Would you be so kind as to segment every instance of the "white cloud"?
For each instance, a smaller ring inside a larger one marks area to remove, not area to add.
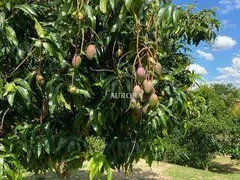
[[[222,68],[217,68],[218,71],[224,75],[225,75],[229,78],[240,78],[240,70],[236,69],[232,67],[226,67]]]
[[[222,23],[225,28],[228,23],[229,23],[228,20],[222,20]]]
[[[213,61],[214,59],[214,58],[213,54],[204,52],[204,51],[199,50],[195,51],[198,53],[196,54],[200,54],[198,55],[208,61]]]
[[[239,80],[229,79],[222,79],[224,80],[213,81],[209,81],[206,83],[211,84],[232,84],[238,87],[240,87],[240,81]]]
[[[238,69],[240,69],[240,57],[235,57],[234,59],[233,57],[232,64],[233,68]]]
[[[221,0],[219,3],[219,4],[224,6],[225,7],[221,8],[220,12],[224,14],[225,14],[236,9],[240,9],[240,0]]]
[[[225,67],[223,68],[217,68],[218,71],[223,74],[229,75],[233,75],[237,73],[237,70],[232,67]]]
[[[190,71],[196,73],[194,74],[202,75],[206,75],[208,73],[206,69],[203,67],[197,64],[191,64],[190,67],[189,65],[187,69]]]
[[[236,85],[237,84],[240,84],[240,80],[235,80]]]
[[[222,9],[219,11],[223,14],[225,14],[233,10],[235,8],[233,6],[227,5]]]
[[[230,67],[217,68],[217,70],[222,74],[214,78],[216,79],[220,82],[218,83],[225,83],[223,84],[231,83],[237,86],[240,86],[240,57],[236,57],[232,59],[232,66]]]
[[[238,53],[234,53],[234,54],[236,57],[240,57],[240,50]]]
[[[227,50],[232,48],[238,43],[230,37],[226,36],[218,36],[216,39],[216,40],[213,45],[214,50],[220,51],[221,50]]]
[[[230,21],[226,20],[222,20],[223,28],[236,28],[237,26],[237,24],[232,24],[228,22]]]
[[[221,76],[217,76],[216,79],[220,80],[227,79],[229,77],[226,75],[219,75]]]
[[[225,4],[226,5],[231,4],[233,0],[221,0],[220,3],[221,4]]]

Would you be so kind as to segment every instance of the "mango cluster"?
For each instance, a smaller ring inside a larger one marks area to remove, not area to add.
[[[153,82],[153,79],[150,78],[150,75],[141,65],[137,68],[136,73],[136,83],[134,87],[133,88],[132,97],[130,101],[130,111],[133,121],[137,123],[139,122],[143,114],[148,114],[149,110],[154,108],[158,105],[159,99],[156,93]],[[161,64],[157,62],[158,63],[154,63],[153,69],[154,71],[154,75],[157,77],[161,76],[162,72],[162,66]],[[151,60],[149,56],[149,61]]]
[[[95,45],[91,44],[87,46],[86,50],[85,55],[88,60],[92,60],[95,56],[97,52],[96,49]],[[72,68],[77,69],[79,68],[82,63],[82,57],[80,55],[76,54],[75,54],[72,59],[71,62],[71,64]],[[74,84],[70,85],[68,88],[68,92],[71,94],[75,94],[77,89]]]

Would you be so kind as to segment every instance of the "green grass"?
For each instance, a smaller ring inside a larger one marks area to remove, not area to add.
[[[135,164],[133,172],[129,173],[128,177],[125,177],[123,172],[113,171],[113,180],[131,179],[138,180],[148,179],[155,180],[240,180],[240,167],[236,161],[232,161],[229,157],[216,157],[211,163],[209,170],[203,170],[187,167],[171,164],[163,162],[154,162],[151,168],[146,164],[144,160],[142,160],[136,164]],[[32,180],[36,179],[41,180],[39,179],[55,180],[57,175],[49,173],[45,175],[37,175],[39,176],[29,174],[25,175],[25,180]],[[71,180],[88,180],[88,175],[85,170],[80,170],[72,175]],[[103,179],[107,179],[104,177],[103,175]]]
[[[185,167],[174,165],[173,167],[166,170],[165,174],[169,177],[174,180],[213,180],[239,180],[240,178],[240,174],[234,173],[227,173],[229,174],[223,173],[219,173],[202,170],[200,170],[192,168]]]
[[[166,168],[165,174],[170,177],[174,180],[204,180],[240,180],[240,166],[238,166],[236,161],[231,161],[229,157],[217,157],[217,158],[213,160],[210,167],[208,171],[206,170],[202,170],[186,167],[175,165],[171,165],[171,167],[167,169]]]

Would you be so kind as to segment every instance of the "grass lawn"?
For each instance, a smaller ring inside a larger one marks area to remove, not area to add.
[[[113,180],[131,179],[134,180],[145,180],[143,179],[152,180],[240,180],[240,167],[236,161],[232,161],[229,157],[217,157],[212,161],[212,165],[209,171],[196,169],[162,162],[154,162],[150,169],[143,159],[135,165],[132,173],[129,173],[128,177],[124,176],[124,172],[120,172],[113,171]],[[43,179],[52,180],[56,179],[56,175],[50,174],[36,176],[31,174],[25,175],[24,179],[26,180]],[[73,180],[88,180],[88,175],[85,170],[80,170],[74,174],[71,178]],[[107,179],[104,176],[103,179]]]
[[[178,180],[240,180],[240,166],[236,166],[237,162],[235,161],[231,161],[230,158],[226,157],[218,157],[212,161],[212,166],[213,167],[209,168],[209,171],[204,170],[200,170],[192,168],[175,165],[170,165],[170,169],[169,167],[165,172],[165,175],[172,178],[169,179]]]

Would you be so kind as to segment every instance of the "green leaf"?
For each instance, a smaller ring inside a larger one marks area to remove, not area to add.
[[[57,55],[59,62],[62,68],[64,66],[63,59],[63,55],[61,53],[57,53]]]
[[[64,147],[65,146],[68,144],[69,139],[60,139],[57,146],[56,150],[57,152],[61,151]]]
[[[0,28],[3,28],[5,23],[5,19],[6,17],[5,13],[1,12],[0,15]]]
[[[75,142],[71,140],[69,144],[68,145],[68,151],[71,152],[74,150],[75,146]]]
[[[51,42],[54,43],[57,48],[60,49],[62,48],[62,38],[60,34],[51,32],[50,31],[49,36],[45,37]]]
[[[31,91],[31,88],[28,83],[24,80],[20,78],[16,78],[14,81],[14,83],[20,85],[24,88],[29,91]]]
[[[168,23],[170,23],[172,20],[172,18],[173,6],[169,6],[168,9],[168,13],[166,18],[167,18]]]
[[[163,123],[166,128],[167,126],[167,121],[165,113],[163,113],[163,111],[159,109],[158,112],[158,114]]]
[[[174,117],[173,113],[172,112],[169,108],[162,104],[159,105],[163,108],[163,110],[166,112],[171,116]]]
[[[77,89],[76,94],[80,95],[84,95],[86,97],[90,98],[91,96],[88,91],[81,89]]]
[[[36,30],[38,35],[40,38],[44,38],[46,33],[36,18],[34,18],[35,24],[35,30]]]
[[[10,12],[11,8],[11,3],[10,2],[6,2],[5,5],[6,7]]]
[[[57,87],[54,87],[54,84],[56,81],[57,80],[56,77],[54,77],[49,81],[48,82],[46,86],[48,90],[49,88],[49,90],[52,95],[52,96],[49,97],[49,109],[51,114],[53,114],[58,104],[57,100],[58,92],[60,92],[61,87],[62,89],[63,83],[58,82],[58,83]]]
[[[24,88],[20,86],[16,86],[16,89],[18,92],[22,97],[24,99],[26,103],[27,107],[30,107],[30,97],[28,91]]]
[[[59,4],[62,0],[53,0],[52,3],[53,6],[55,6]]]
[[[180,9],[175,9],[173,13],[173,21],[175,25],[177,25],[181,11]]]
[[[8,94],[7,98],[10,105],[13,106],[14,99],[16,92],[17,91],[15,91],[11,92],[10,94]]]
[[[163,16],[165,12],[166,8],[164,8],[162,7],[159,11],[157,16],[158,18],[158,23],[163,21],[163,19],[164,21]]]
[[[3,84],[3,80],[0,76],[0,100],[3,96],[4,90]]]
[[[3,175],[4,163],[4,157],[2,156],[0,156],[0,179],[1,179]]]
[[[84,8],[86,13],[88,17],[89,18],[90,18],[92,24],[91,25],[92,29],[95,29],[96,27],[96,18],[93,13],[93,8],[91,6],[85,5]]]
[[[171,81],[173,81],[173,77],[170,75],[162,75],[162,80]]]
[[[65,1],[65,2],[61,7],[61,9],[57,12],[59,12],[58,15],[58,20],[69,14],[71,14],[73,8],[74,2],[75,1],[69,0]]]
[[[49,155],[50,153],[50,144],[48,139],[44,139],[44,144],[45,150]]]
[[[110,168],[108,168],[107,171],[107,180],[112,180],[112,172]]]
[[[118,0],[109,0],[110,4],[110,5],[113,11],[116,7],[117,2],[118,4]]]
[[[10,43],[16,45],[14,46],[18,46],[18,42],[15,31],[14,30],[11,26],[6,25],[4,29],[5,29],[5,31],[7,38]]]
[[[108,12],[107,11],[107,6],[108,0],[100,0],[100,10],[104,13]]]
[[[125,5],[128,11],[132,10],[131,9],[131,7],[133,0],[125,0]]]
[[[51,55],[49,56],[54,56],[55,53],[56,55],[55,50],[51,44],[44,42],[43,45],[44,49]]]
[[[111,168],[109,164],[105,158],[105,162],[104,165],[107,172],[107,180],[111,180],[112,178],[112,173]]]
[[[142,11],[145,1],[146,0],[134,0],[133,3],[134,12],[138,15],[141,15]]]
[[[34,46],[37,48],[41,48],[42,47],[42,43],[41,40],[36,40]]]
[[[37,157],[39,158],[42,152],[42,146],[40,142],[38,142],[37,147]]]
[[[8,93],[14,90],[15,90],[15,84],[13,83],[7,83],[4,87],[5,91],[3,95],[4,96],[8,95]]]
[[[18,5],[13,8],[18,9],[19,9],[26,13],[27,14],[31,17],[33,16],[37,16],[37,14],[33,8],[32,10],[32,7],[26,4],[22,4],[24,5]]]
[[[64,105],[66,109],[72,110],[71,109],[70,105],[66,102],[66,101],[63,95],[63,94],[61,90],[57,97],[57,99],[59,103]]]
[[[103,166],[103,165],[105,161],[105,156],[101,154],[96,154],[98,155],[93,156],[90,161],[89,164],[90,174],[89,173],[90,177],[90,180],[93,180],[95,176],[99,174],[102,171],[100,171]]]

